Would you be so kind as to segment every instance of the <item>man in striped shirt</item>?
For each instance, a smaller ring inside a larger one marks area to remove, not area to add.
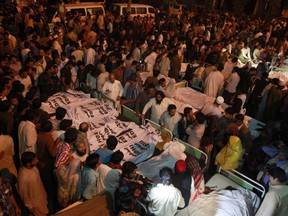
[[[73,151],[72,151],[71,147],[77,138],[78,132],[75,128],[68,128],[65,133],[65,137],[64,141],[59,143],[57,147],[56,157],[54,165],[56,169],[56,174],[58,185],[58,193],[57,191],[58,204],[63,208],[67,207],[70,204],[80,199],[81,192],[80,187],[81,181],[80,183],[81,167],[81,161],[78,159],[74,159],[72,155]]]

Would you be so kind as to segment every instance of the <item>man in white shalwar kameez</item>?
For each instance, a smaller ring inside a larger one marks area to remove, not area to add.
[[[21,158],[22,153],[26,152],[27,151],[32,151],[32,152],[36,153],[37,149],[36,147],[37,145],[37,134],[36,125],[39,120],[39,117],[36,116],[35,112],[31,111],[29,111],[26,113],[27,119],[26,121],[21,121],[18,128],[19,149],[19,157]]]
[[[87,47],[87,49],[84,56],[85,62],[85,64],[86,66],[90,64],[94,65],[95,64],[95,60],[96,52],[92,47],[89,47],[91,46],[87,44],[86,49]]]
[[[203,113],[199,112],[197,113],[196,114],[196,124],[191,126],[187,127],[186,132],[189,136],[187,142],[194,147],[199,149],[200,147],[200,143],[205,131],[205,123],[204,125],[205,120],[205,116]]]
[[[148,102],[144,107],[142,112],[142,116],[140,117],[144,118],[145,113],[151,108],[151,120],[156,123],[159,124],[160,119],[162,114],[167,110],[169,105],[174,103],[165,97],[164,93],[161,91],[157,91],[154,98],[151,98]]]
[[[159,176],[160,174],[160,183],[159,183],[149,191],[148,195],[146,199],[150,202],[148,206],[148,208],[149,212],[155,215],[160,216],[173,216],[176,214],[177,210],[178,207],[182,208],[185,206],[185,202],[180,191],[172,185],[172,176],[173,172],[170,168],[166,167],[165,167],[160,170]]]
[[[224,114],[224,110],[222,109],[221,104],[224,103],[224,98],[220,96],[219,96],[215,99],[214,103],[212,103],[209,101],[207,102],[201,110],[201,111],[204,115],[211,116],[217,116],[217,118],[219,118]]]
[[[102,93],[106,95],[110,98],[116,101],[117,100],[119,101],[122,96],[124,92],[121,82],[115,79],[115,75],[111,73],[110,75],[109,73],[109,78],[104,84],[101,90],[101,94]]]
[[[268,170],[269,174],[269,190],[256,214],[256,216],[272,216],[270,215],[279,216],[286,216],[288,212],[288,186],[286,185],[287,181],[287,177],[284,170],[278,167]]]
[[[22,165],[19,171],[17,185],[19,194],[21,198],[24,203],[25,207],[27,207],[31,215],[38,216],[43,216],[48,214],[47,201],[47,195],[41,180],[39,172],[36,166],[38,162],[37,158],[35,153],[31,152],[23,152],[21,159]]]
[[[208,96],[214,97],[216,98],[219,94],[223,87],[224,83],[224,78],[220,71],[216,70],[218,71],[213,71],[209,74],[204,83],[204,93]]]
[[[222,69],[221,73],[223,76],[225,81],[228,78],[232,72],[234,68],[237,64],[238,59],[239,58],[235,57],[231,59],[229,59],[225,62],[223,70]]]
[[[157,57],[160,52],[159,49],[156,49],[144,59],[145,64],[146,62],[146,67],[147,71],[151,72],[152,70],[153,72],[154,67]]]

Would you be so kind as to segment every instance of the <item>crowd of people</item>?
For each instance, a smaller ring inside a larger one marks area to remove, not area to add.
[[[228,13],[201,11],[186,11],[180,16],[170,16],[161,9],[157,9],[154,17],[133,17],[129,14],[121,16],[107,10],[105,14],[99,13],[94,20],[89,15],[85,23],[81,22],[79,13],[65,13],[65,4],[60,3],[58,9],[63,19],[50,29],[44,15],[46,9],[41,5],[25,8],[3,18],[0,30],[0,172],[0,212],[4,215],[45,215],[52,214],[79,200],[90,200],[105,189],[111,214],[120,211],[143,211],[143,204],[148,203],[148,212],[152,215],[174,215],[178,208],[183,208],[204,192],[203,173],[209,171],[214,164],[220,165],[225,169],[237,169],[266,186],[272,185],[257,215],[286,215],[288,194],[286,185],[288,172],[288,101],[287,80],[269,77],[269,72],[284,64],[288,49],[287,21],[280,17],[268,22],[259,18],[240,18]],[[107,139],[106,146],[90,153],[88,135],[89,125],[84,121],[76,130],[71,119],[65,119],[66,110],[59,106],[53,114],[46,112],[43,105],[52,94],[70,89],[83,91],[96,98],[102,93],[116,101],[117,106],[124,104],[135,111],[140,118],[148,118],[171,131],[174,136],[207,153],[209,161],[205,168],[196,173],[191,166],[190,157],[175,164],[175,170],[165,167],[159,171],[159,183],[154,187],[152,181],[136,173],[137,165],[129,161],[122,164],[123,156],[122,151],[114,151],[117,145],[117,138],[112,136]],[[181,115],[171,100],[171,84],[185,79],[189,87],[199,89],[206,95],[215,98],[214,102],[208,102],[199,111],[187,106]],[[267,124],[261,130],[258,137],[252,137],[245,119],[245,114]],[[144,70],[151,75],[143,83],[141,75]],[[183,76],[181,72],[181,63],[189,63]]]

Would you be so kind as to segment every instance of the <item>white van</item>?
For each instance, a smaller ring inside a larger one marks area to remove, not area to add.
[[[85,22],[87,16],[90,15],[92,19],[95,19],[97,14],[101,12],[105,15],[105,10],[103,4],[99,4],[92,2],[86,3],[87,2],[83,3],[67,4],[65,4],[66,12],[70,12],[74,15],[77,12],[81,14],[81,22]],[[52,19],[52,21],[53,23],[62,21],[56,11]]]
[[[149,17],[155,17],[155,10],[152,6],[143,4],[133,4],[132,2],[131,7],[130,15],[133,17],[141,16],[142,17],[148,16]],[[110,8],[111,11],[116,14],[121,15],[125,15],[127,12],[127,3],[113,3]]]
[[[175,3],[171,3],[169,6],[169,16],[174,15],[182,15],[182,14],[185,9],[186,11],[188,7],[186,6],[188,5],[179,4]]]

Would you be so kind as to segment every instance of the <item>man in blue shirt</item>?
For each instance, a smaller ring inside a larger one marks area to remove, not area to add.
[[[100,164],[101,164],[101,160],[99,155],[97,154],[92,154],[88,156],[86,160],[86,164],[84,168],[83,167],[81,182],[81,192],[83,199],[88,200],[94,197],[97,193],[97,189],[96,184],[99,173],[96,171]]]
[[[114,150],[116,147],[118,143],[117,138],[114,136],[109,136],[107,140],[106,141],[106,146],[103,147],[96,150],[95,153],[99,154],[99,155],[101,159],[103,164],[105,164],[109,162],[111,156],[114,152]]]

